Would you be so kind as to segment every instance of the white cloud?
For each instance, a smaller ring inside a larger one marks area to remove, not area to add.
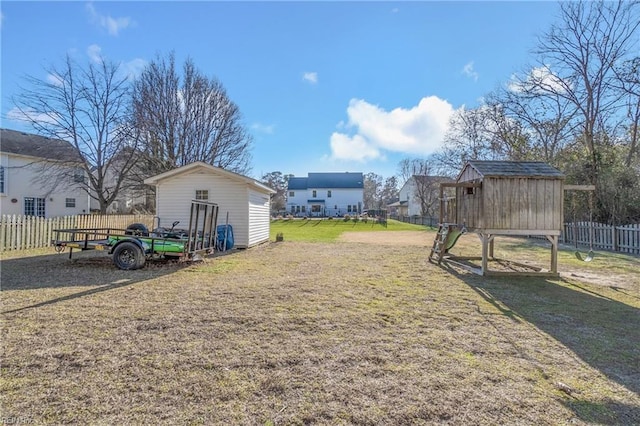
[[[251,129],[259,133],[269,134],[273,134],[275,129],[275,125],[271,124],[268,125],[260,123],[255,123],[251,125]]]
[[[121,68],[126,74],[128,79],[132,80],[138,77],[142,72],[147,65],[147,61],[140,58],[136,58],[130,61],[121,63]]]
[[[22,109],[15,107],[7,112],[6,116],[8,120],[22,122],[29,121],[29,122],[33,121],[41,123],[45,123],[54,124],[55,122],[56,113],[45,114],[43,113],[39,113],[32,109]]]
[[[331,135],[330,143],[333,159],[344,160],[355,160],[363,162],[371,159],[384,158],[384,151],[398,152],[408,154],[427,155],[435,151],[440,147],[449,125],[449,121],[454,109],[448,102],[435,96],[422,98],[418,105],[409,109],[399,108],[388,111],[362,100],[356,99],[351,100],[347,109],[348,123],[343,127],[354,130],[353,134],[335,132]]]
[[[511,80],[508,84],[508,89],[514,92],[522,92],[528,90],[532,90],[536,92],[550,92],[561,93],[565,92],[567,87],[571,87],[570,83],[564,81],[553,73],[548,65],[537,67],[533,67],[530,71],[528,75],[523,78],[516,75],[511,76]]]
[[[87,3],[86,8],[89,14],[92,23],[96,24],[101,27],[106,29],[110,35],[117,36],[121,30],[131,26],[133,22],[130,17],[122,17],[114,18],[109,15],[103,15],[98,12],[92,3]]]
[[[335,132],[331,135],[330,144],[332,152],[332,158],[340,160],[353,160],[362,162],[383,157],[380,151],[375,145],[370,143],[362,136],[358,134],[351,136],[341,133]]]
[[[478,81],[479,75],[474,69],[474,61],[472,61],[466,64],[465,64],[462,70],[462,73],[466,76],[474,80],[474,81]]]
[[[91,44],[87,49],[87,54],[92,62],[100,64],[103,60],[102,59],[101,48],[100,46],[96,44]]]
[[[46,78],[49,83],[58,87],[59,87],[63,86],[64,82],[62,77],[60,75],[56,74],[48,74]]]
[[[317,72],[305,72],[303,75],[303,80],[308,82],[312,84],[317,84],[318,82],[318,76]]]

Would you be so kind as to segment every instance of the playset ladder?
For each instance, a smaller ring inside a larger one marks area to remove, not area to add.
[[[429,257],[430,262],[437,258],[437,263],[440,264],[444,255],[446,251],[446,243],[450,228],[451,224],[443,223],[438,225],[439,227]]]

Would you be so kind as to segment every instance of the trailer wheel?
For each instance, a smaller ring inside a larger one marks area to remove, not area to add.
[[[144,265],[146,260],[144,254],[139,246],[131,242],[123,242],[114,249],[113,256],[113,262],[120,270],[132,270],[142,268]]]

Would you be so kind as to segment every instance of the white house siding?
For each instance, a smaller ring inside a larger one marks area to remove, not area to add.
[[[322,214],[326,216],[341,216],[348,214],[361,213],[363,206],[363,190],[358,188],[310,188],[305,190],[290,190],[288,195],[287,211],[291,213],[293,208],[300,206],[304,206],[304,212],[301,211],[297,216],[313,216],[318,214],[312,212],[312,204],[318,204],[323,206]],[[323,200],[324,203],[319,202],[317,203],[309,202],[309,200]],[[328,191],[331,191],[331,197],[328,196]],[[315,189],[316,197],[312,196]],[[294,192],[294,196],[291,196],[290,192]]]
[[[412,216],[421,215],[421,204],[419,199],[416,195],[415,179],[412,177],[404,184],[399,193],[399,201],[407,201],[407,215]]]
[[[158,183],[156,196],[157,200],[156,209],[161,227],[170,227],[172,222],[176,220],[180,220],[179,228],[187,228],[189,224],[191,202],[196,196],[196,190],[208,190],[208,201],[219,205],[218,225],[225,224],[227,212],[229,216],[229,223],[233,228],[235,243],[235,247],[244,248],[249,246],[249,220],[247,199],[248,191],[246,183],[240,182],[205,171],[201,170],[174,176]]]
[[[270,198],[268,194],[263,193],[253,190],[249,190],[249,237],[248,246],[250,247],[269,240],[270,224],[270,219],[269,215],[270,211]]]
[[[71,182],[67,185],[60,185],[53,191],[49,191],[38,184],[34,179],[41,170],[41,166],[34,164],[37,158],[2,153],[0,157],[0,163],[4,168],[4,192],[0,194],[0,215],[20,215],[25,214],[25,198],[32,197],[44,200],[45,212],[45,217],[54,217],[89,213],[89,196],[79,188],[73,188]],[[75,207],[66,207],[67,198],[74,200]],[[15,198],[16,202],[12,202]]]

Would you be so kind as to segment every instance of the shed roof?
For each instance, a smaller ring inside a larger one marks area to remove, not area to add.
[[[271,193],[275,193],[276,191],[272,189],[252,178],[214,166],[203,162],[198,161],[168,171],[155,176],[150,177],[144,180],[144,183],[150,185],[156,185],[163,181],[194,170],[200,169],[229,178],[233,180],[243,182],[262,192]]]
[[[553,178],[564,179],[565,175],[557,169],[547,163],[538,161],[490,161],[472,160],[467,162],[467,166],[471,167],[476,170],[479,174],[485,177],[532,177]]]
[[[59,161],[82,161],[78,153],[71,143],[63,140],[50,138],[38,135],[7,129],[0,129],[0,151],[13,154],[40,158]]]
[[[363,181],[363,173],[359,172],[325,172],[321,173],[309,173],[307,177],[293,177],[288,180],[288,190],[295,190],[293,189],[301,190],[311,188],[346,189],[344,188],[360,189],[364,188]]]

